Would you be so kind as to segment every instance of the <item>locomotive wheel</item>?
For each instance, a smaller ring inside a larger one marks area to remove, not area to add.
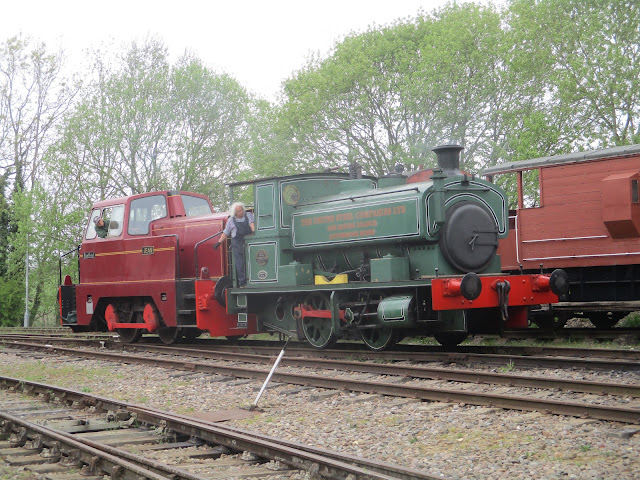
[[[174,327],[162,327],[157,330],[157,333],[160,339],[164,344],[169,345],[173,344],[178,343],[182,337],[182,333],[180,328]]]
[[[361,329],[360,334],[363,342],[370,350],[377,351],[382,351],[392,347],[397,341],[397,337],[393,329],[389,328],[376,328],[372,329]]]
[[[455,347],[464,341],[468,336],[468,332],[442,332],[434,334],[434,338],[443,346],[447,348],[451,348]]]
[[[337,340],[333,327],[332,320],[329,318],[307,317],[302,319],[302,330],[307,341],[313,346],[320,349],[328,348],[335,344]],[[303,304],[317,310],[330,310],[330,303],[328,297],[322,293],[311,293],[304,299]]]
[[[126,328],[119,328],[116,330],[120,338],[123,343],[135,343],[139,341],[142,336],[142,329]]]
[[[139,341],[142,336],[142,329],[132,328],[117,328],[116,331],[119,335],[120,339],[123,343],[135,343]],[[141,314],[136,315],[136,320],[132,323],[138,323],[142,321]],[[118,319],[118,315],[117,311],[111,315],[116,315],[115,319]]]
[[[592,312],[588,314],[590,322],[597,328],[600,329],[609,329],[614,328],[615,324],[625,315],[618,312]]]

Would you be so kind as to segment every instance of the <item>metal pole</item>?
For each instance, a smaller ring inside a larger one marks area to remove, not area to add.
[[[266,388],[270,380],[278,366],[283,356],[284,356],[285,350],[291,338],[292,337],[288,337],[283,347],[272,368],[265,381],[254,402],[250,407],[249,410],[252,411],[257,407],[258,402]]]
[[[26,289],[25,294],[25,309],[24,320],[23,324],[25,328],[29,328],[29,247],[28,232],[27,234],[26,248],[25,271],[26,269],[25,276]]]

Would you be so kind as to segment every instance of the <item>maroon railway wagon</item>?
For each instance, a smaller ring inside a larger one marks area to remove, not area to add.
[[[102,201],[93,205],[82,243],[77,249],[79,264],[79,282],[74,284],[68,275],[59,290],[60,321],[63,326],[69,326],[75,331],[116,331],[126,343],[137,341],[143,333],[156,333],[164,343],[174,343],[182,338],[193,339],[206,330],[213,336],[237,337],[256,332],[256,320],[254,315],[228,315],[224,306],[216,300],[214,289],[218,280],[229,274],[226,247],[214,250],[212,246],[225,225],[228,217],[227,213],[214,213],[207,197],[194,193],[171,191],[161,191]],[[106,238],[100,238],[93,220],[101,216],[108,225]]]
[[[539,311],[533,319],[539,326],[563,326],[567,319],[576,316],[588,317],[597,328],[609,328],[630,312],[640,310],[640,205],[639,192],[640,170],[640,144],[600,150],[547,157],[499,165],[485,170],[482,174],[490,181],[499,175],[514,174],[517,180],[517,209],[510,211],[510,226],[508,238],[500,241],[498,252],[501,256],[503,270],[509,272],[523,271],[532,272],[544,268],[562,268],[569,274],[570,292],[548,312]],[[537,193],[533,195],[524,191],[526,184],[538,185]]]

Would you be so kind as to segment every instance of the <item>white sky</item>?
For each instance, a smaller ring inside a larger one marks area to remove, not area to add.
[[[447,0],[289,0],[244,0],[227,1],[181,0],[170,2],[162,0],[5,0],[0,11],[0,43],[19,32],[45,42],[50,51],[62,47],[67,53],[72,63],[79,65],[88,48],[115,41],[116,45],[133,40],[143,41],[147,36],[157,35],[169,47],[172,57],[177,57],[189,49],[206,64],[217,71],[229,73],[248,89],[271,100],[275,99],[281,82],[304,65],[310,51],[326,53],[336,41],[353,31],[361,32],[371,25],[386,25],[397,19],[416,15],[420,9],[429,12],[446,4]]]

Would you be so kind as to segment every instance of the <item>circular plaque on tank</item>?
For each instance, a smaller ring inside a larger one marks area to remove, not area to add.
[[[478,272],[485,268],[495,256],[498,245],[498,231],[496,223],[491,214],[482,206],[476,203],[464,201],[447,208],[446,221],[441,233],[440,246],[443,254],[450,263],[459,270],[466,272]]]
[[[282,195],[284,202],[288,205],[294,206],[299,202],[300,198],[300,193],[297,187],[293,185],[288,185],[284,187]]]

